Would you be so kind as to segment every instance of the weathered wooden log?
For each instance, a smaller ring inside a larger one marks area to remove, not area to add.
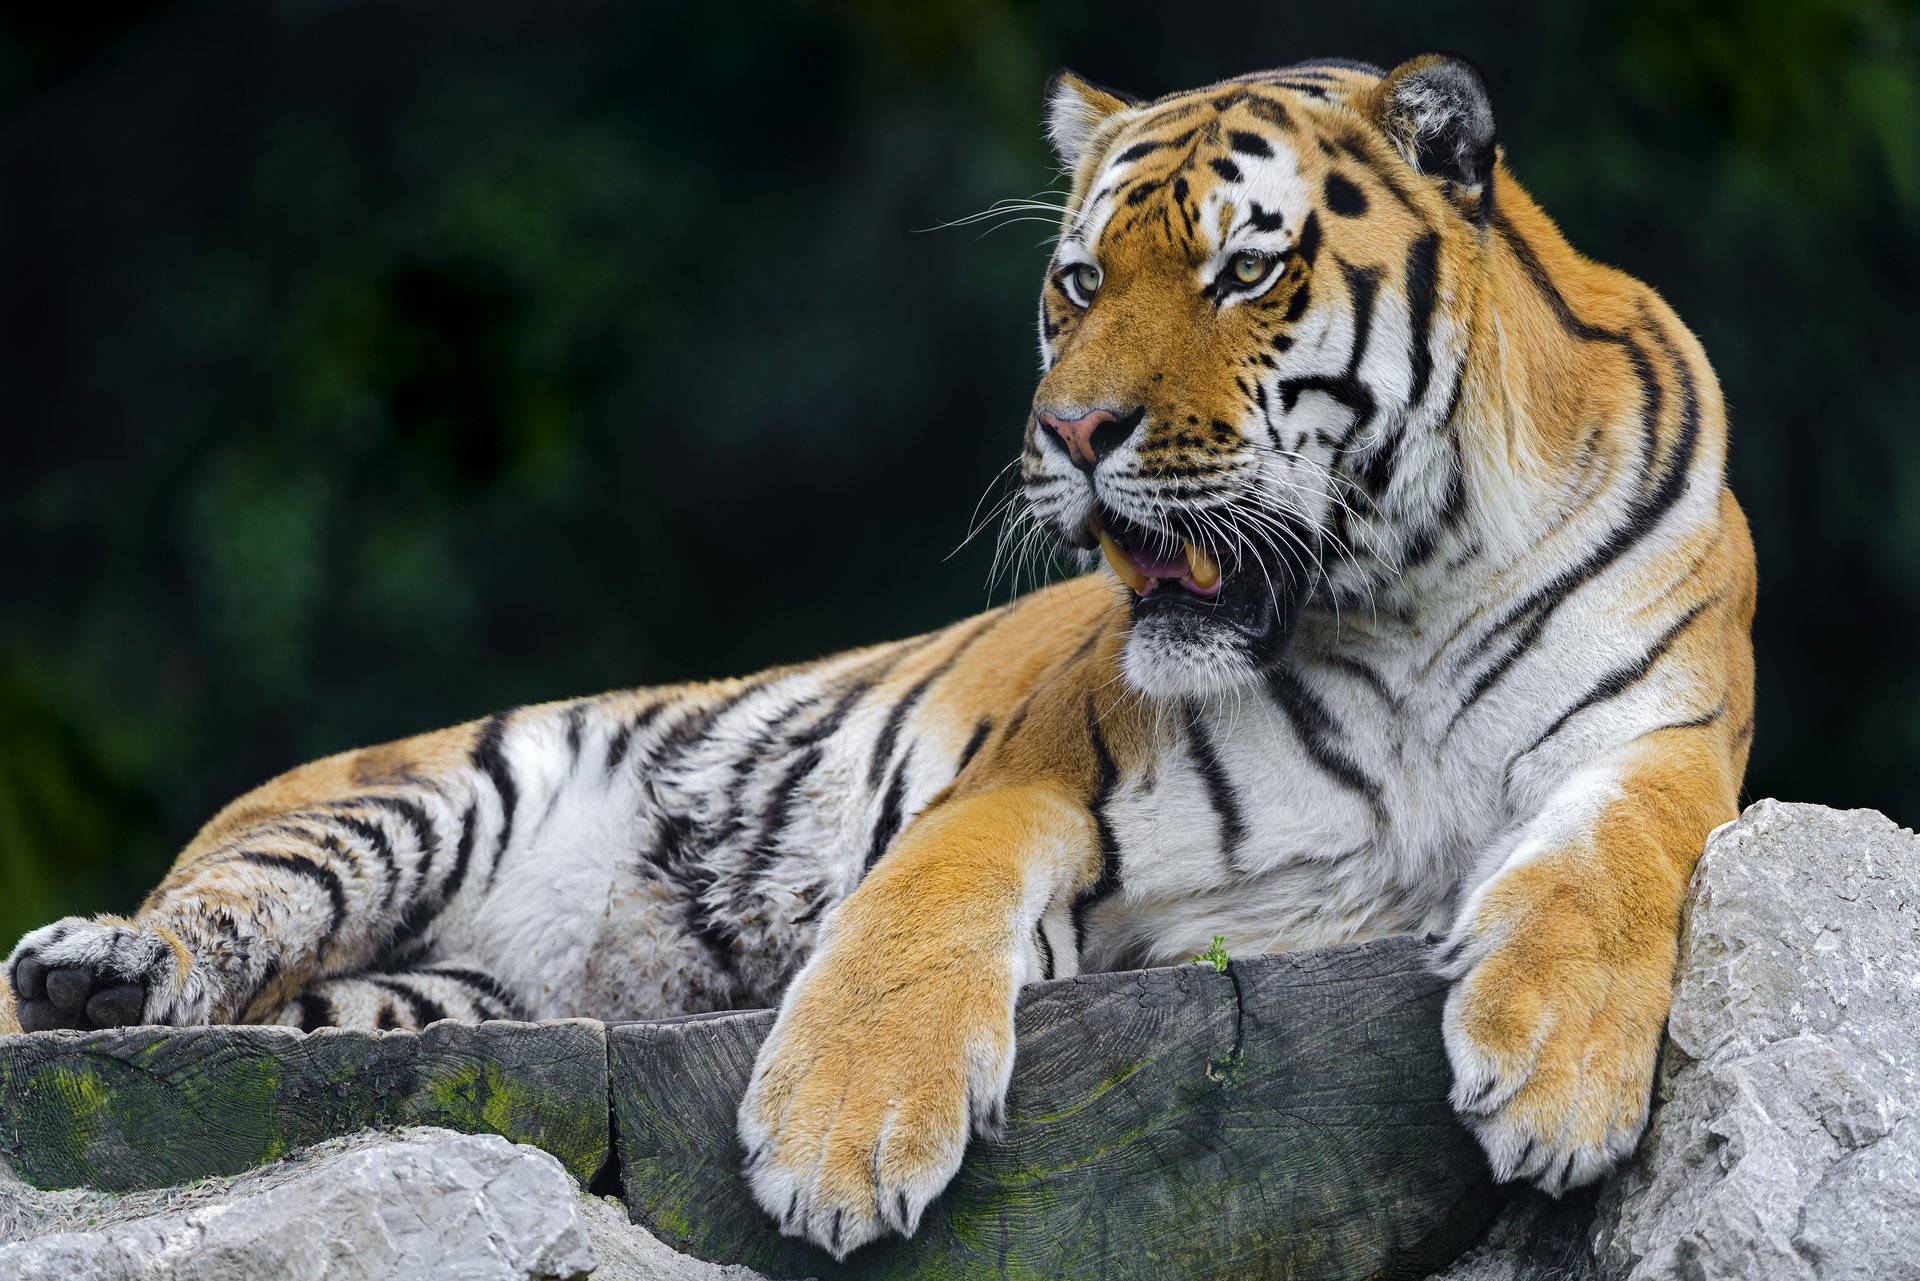
[[[882,1278],[1023,1277],[1221,1279],[1419,1276],[1462,1251],[1503,1204],[1478,1147],[1447,1106],[1449,1075],[1439,1031],[1445,985],[1424,968],[1424,948],[1408,939],[1233,962],[1226,974],[1201,965],[1062,980],[1028,988],[1018,1006],[1019,1047],[1003,1138],[973,1141],[960,1172],[909,1240],[888,1239],[860,1249],[844,1265],[784,1237],[750,1199],[742,1179],[734,1113],[772,1014],[764,1011],[609,1028],[616,1148],[630,1214],[677,1248],[711,1261],[747,1264],[775,1276]]]
[[[93,1032],[50,1032],[0,1037],[0,1154],[25,1181],[45,1189],[85,1186],[114,1191],[159,1187],[243,1171],[313,1142],[374,1126],[419,1124],[498,1134],[551,1151],[583,1184],[595,1175],[608,1151],[606,1030],[597,1022],[575,1020],[555,1023],[434,1024],[420,1033],[324,1030],[311,1034],[271,1027],[139,1028]]]

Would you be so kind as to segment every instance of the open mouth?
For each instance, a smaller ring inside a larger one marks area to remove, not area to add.
[[[1215,556],[1192,542],[1172,539],[1155,533],[1111,513],[1095,512],[1087,524],[1114,573],[1142,599],[1158,594],[1181,593],[1204,601],[1220,595],[1226,575]]]
[[[1138,524],[1101,505],[1089,516],[1086,531],[1099,545],[1110,568],[1131,590],[1133,620],[1175,629],[1174,634],[1201,637],[1224,627],[1243,636],[1256,658],[1272,656],[1282,646],[1303,601],[1305,584],[1290,567],[1210,547]]]

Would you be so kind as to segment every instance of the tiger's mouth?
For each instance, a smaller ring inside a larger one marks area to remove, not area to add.
[[[1200,598],[1215,598],[1222,589],[1223,571],[1214,556],[1194,543],[1158,536],[1115,515],[1095,511],[1089,518],[1089,528],[1114,573],[1140,597],[1147,597],[1159,590],[1179,590]]]
[[[1196,635],[1218,627],[1230,628],[1251,642],[1280,642],[1304,599],[1294,568],[1223,548],[1215,548],[1138,524],[1100,504],[1089,516],[1086,531],[1100,548],[1110,569],[1130,590],[1134,623],[1150,621]]]

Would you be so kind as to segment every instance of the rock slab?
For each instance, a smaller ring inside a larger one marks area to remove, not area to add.
[[[122,1196],[81,1190],[45,1192],[22,1185],[0,1168],[0,1276],[12,1281],[279,1281],[390,1281],[394,1278],[455,1277],[475,1281],[592,1277],[597,1281],[762,1281],[747,1269],[721,1267],[679,1255],[630,1222],[620,1203],[584,1194],[549,1154],[499,1138],[420,1128],[368,1132],[324,1143],[247,1175]]]
[[[239,1173],[316,1142],[375,1126],[415,1124],[502,1135],[552,1152],[578,1181],[590,1181],[609,1149],[606,1030],[596,1021],[570,1020],[550,1023],[435,1024],[414,1032],[297,1031],[280,1027],[137,1028],[90,1032],[61,1031],[0,1037],[0,1158],[28,1183],[41,1188],[89,1187],[110,1191],[163,1187],[210,1176]]]
[[[1611,1281],[1680,1277],[1695,1281],[1836,1281],[1842,1277],[1892,1281],[1920,1277],[1920,840],[1877,813],[1763,801],[1711,838],[1698,870],[1683,932],[1679,975],[1650,1131],[1634,1161],[1608,1186],[1592,1228],[1601,1273]]]
[[[40,1194],[17,1183],[0,1183],[0,1240],[0,1276],[37,1281],[347,1281],[410,1277],[458,1277],[472,1281],[520,1281],[588,1277],[597,1261],[573,1183],[554,1157],[493,1135],[466,1135],[429,1129],[399,1136],[377,1134],[324,1144],[242,1179],[213,1181],[159,1195],[118,1199],[87,1193]]]
[[[1019,1046],[1002,1138],[972,1141],[960,1172],[909,1240],[887,1238],[858,1250],[843,1264],[785,1237],[751,1199],[741,1178],[734,1116],[771,1011],[609,1028],[617,1148],[626,1200],[634,1218],[680,1251],[785,1277],[812,1275],[855,1278],[1086,1277],[1195,1281],[1280,1277],[1308,1280],[1418,1275],[1454,1257],[1502,1206],[1480,1151],[1446,1103],[1450,1076],[1439,1033],[1445,985],[1428,971],[1425,945],[1405,939],[1233,962],[1226,974],[1201,965],[1074,978],[1028,987],[1018,1009]]]

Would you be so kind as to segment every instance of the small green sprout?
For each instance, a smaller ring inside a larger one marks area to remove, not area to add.
[[[1224,972],[1230,960],[1224,945],[1224,937],[1217,934],[1212,937],[1211,945],[1206,949],[1195,954],[1192,959],[1195,963],[1212,963],[1217,972]]]

